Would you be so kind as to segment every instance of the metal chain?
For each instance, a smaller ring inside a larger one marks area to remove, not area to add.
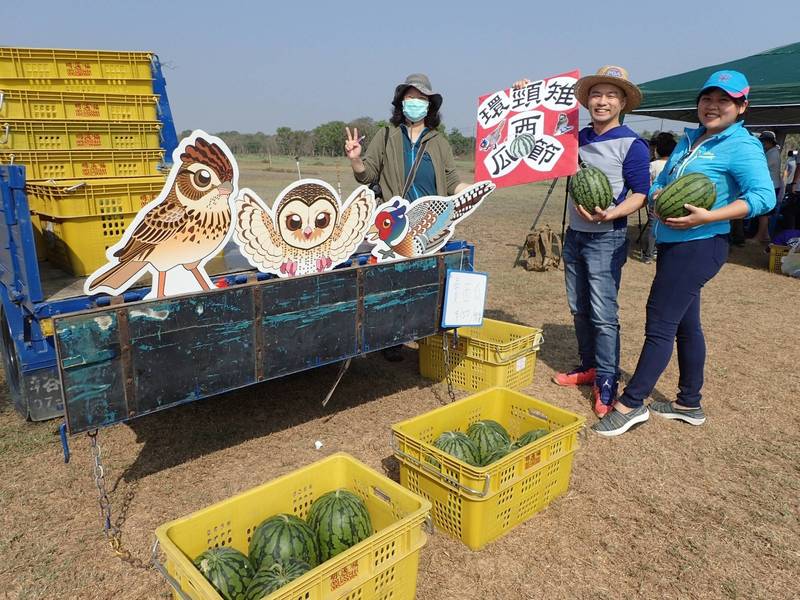
[[[105,471],[102,461],[102,453],[97,441],[98,430],[93,430],[88,432],[91,453],[93,460],[93,472],[95,483],[98,493],[100,510],[104,533],[114,554],[123,561],[137,568],[146,570],[152,568],[151,565],[132,555],[129,550],[123,548],[121,531],[118,526],[113,523],[112,518],[111,505],[106,488],[105,477]]]
[[[447,332],[442,332],[442,343],[443,355],[447,387],[447,392],[451,402],[455,401],[455,395],[453,387],[450,364],[449,344],[447,338]],[[455,333],[454,335],[454,349],[455,347]]]

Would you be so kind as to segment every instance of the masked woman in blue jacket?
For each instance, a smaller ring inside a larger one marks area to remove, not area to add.
[[[661,417],[680,420],[693,425],[701,425],[707,420],[700,405],[706,350],[700,319],[700,296],[703,285],[715,276],[727,259],[730,220],[756,216],[768,212],[775,204],[776,198],[761,143],[747,132],[741,119],[748,106],[749,85],[745,76],[737,71],[723,70],[711,74],[696,98],[700,127],[685,130],[686,134],[674,150],[660,175],[651,188],[649,198],[652,203],[662,188],[687,173],[704,173],[716,187],[716,201],[709,210],[686,204],[688,216],[661,220],[655,224],[655,232],[658,251],[656,273],[647,302],[645,340],[635,372],[612,411],[591,428],[597,433],[606,436],[620,435],[636,424],[648,420],[650,411]],[[679,372],[679,391],[675,402],[652,401],[647,408],[644,404],[670,360],[675,340],[677,344]]]

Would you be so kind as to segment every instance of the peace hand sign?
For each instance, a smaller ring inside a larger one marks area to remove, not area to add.
[[[352,160],[359,158],[362,150],[361,142],[364,138],[364,136],[359,138],[358,133],[358,129],[354,128],[352,132],[346,126],[346,135],[345,152],[347,157]]]

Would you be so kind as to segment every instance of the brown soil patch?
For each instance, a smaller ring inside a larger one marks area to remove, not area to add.
[[[800,573],[800,424],[798,360],[798,281],[766,272],[767,258],[756,244],[732,251],[729,263],[703,292],[703,317],[708,349],[704,398],[709,421],[699,429],[655,418],[622,438],[608,440],[589,434],[575,457],[570,490],[548,508],[478,554],[438,532],[423,550],[418,581],[418,598],[476,599],[487,598],[796,598]],[[409,348],[398,366],[374,356],[356,360],[327,408],[319,406],[337,371],[328,367],[160,413],[100,433],[115,514],[131,553],[147,560],[156,526],[298,468],[334,451],[347,451],[373,467],[396,476],[388,441],[390,424],[437,407],[445,390],[418,377],[416,352]],[[4,396],[0,400],[0,592],[12,599],[69,598],[167,599],[169,589],[155,572],[134,569],[116,559],[103,540],[86,436],[72,439],[73,461],[63,465],[56,423],[23,423]],[[558,388],[549,382],[554,371],[574,364],[576,348],[561,272],[529,273],[511,265],[543,196],[545,184],[498,191],[457,233],[476,244],[476,268],[490,273],[489,316],[544,328],[545,339],[529,394],[594,419],[585,391]],[[644,307],[654,267],[631,258],[625,268],[620,298],[623,333],[622,369],[632,373],[643,339]],[[242,164],[242,183],[268,199],[293,179],[290,174],[265,172],[263,163]],[[560,228],[564,189],[559,184],[540,221]],[[677,365],[674,359],[653,395],[673,399],[677,384]],[[319,175],[336,184],[336,169],[315,165],[305,176]],[[340,168],[345,194],[354,186],[346,168]]]

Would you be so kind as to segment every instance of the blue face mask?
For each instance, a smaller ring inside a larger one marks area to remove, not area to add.
[[[415,123],[423,119],[427,115],[429,104],[427,100],[417,99],[407,99],[402,101],[403,113],[406,118],[413,123]]]

